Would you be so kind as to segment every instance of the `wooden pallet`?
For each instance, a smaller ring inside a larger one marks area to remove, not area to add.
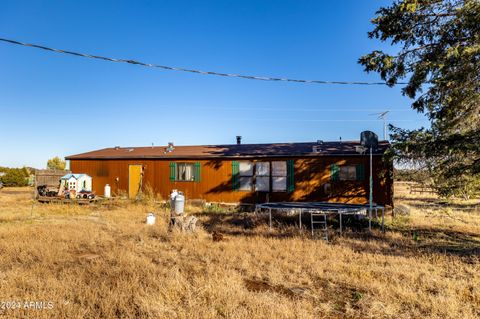
[[[69,204],[73,203],[80,204],[86,204],[95,203],[100,201],[104,199],[100,198],[88,199],[70,199],[59,197],[53,197],[39,196],[37,199],[38,202],[44,203],[48,203]]]

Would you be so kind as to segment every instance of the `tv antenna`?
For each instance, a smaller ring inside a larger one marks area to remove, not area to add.
[[[387,127],[386,118],[387,114],[391,111],[383,111],[385,112],[381,112],[369,114],[370,115],[377,115],[379,120],[383,120],[383,126],[384,134],[383,139],[386,140],[387,140]]]

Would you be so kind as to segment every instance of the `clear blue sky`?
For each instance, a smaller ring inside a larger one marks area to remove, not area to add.
[[[47,159],[57,155],[64,156],[117,145],[126,146],[165,145],[169,140],[178,145],[235,143],[235,135],[242,135],[244,143],[312,141],[318,140],[358,139],[361,130],[373,130],[382,137],[382,122],[367,114],[391,109],[389,121],[399,126],[410,128],[429,125],[425,118],[410,109],[410,100],[400,95],[400,88],[303,84],[268,82],[190,74],[67,56],[35,49],[0,43],[0,166],[24,166],[45,167]],[[0,36],[69,50],[167,65],[223,72],[325,80],[379,81],[378,75],[364,73],[357,61],[360,56],[378,48],[393,50],[387,45],[368,39],[367,33],[372,27],[370,21],[378,7],[391,1],[279,1],[96,1],[4,1],[0,11]]]

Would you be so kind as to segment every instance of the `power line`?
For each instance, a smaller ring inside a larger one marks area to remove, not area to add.
[[[285,118],[236,118],[235,121],[271,121],[278,122],[282,121],[299,122],[333,122],[337,123],[348,122],[371,122],[382,123],[383,121],[379,119],[305,119]],[[401,119],[399,120],[393,120],[390,122],[422,122],[426,120],[413,120]],[[224,119],[227,120],[227,118]]]
[[[370,82],[348,81],[334,81],[312,80],[285,78],[246,75],[208,71],[167,66],[142,62],[128,59],[119,59],[100,56],[52,48],[41,45],[26,43],[14,40],[4,38],[0,38],[0,40],[7,43],[30,47],[41,49],[54,52],[88,58],[97,59],[113,62],[133,64],[147,67],[158,68],[168,70],[186,72],[207,75],[211,75],[227,77],[234,77],[253,80],[269,81],[288,82],[315,84],[349,85],[388,85],[384,82]],[[396,83],[399,84],[408,84],[406,83]]]
[[[323,109],[319,107],[320,108],[293,108],[289,107],[287,108],[277,107],[279,108],[271,107],[254,107],[250,106],[246,107],[235,107],[207,106],[181,105],[165,106],[167,105],[161,105],[153,107],[157,110],[171,110],[172,108],[179,109],[186,109],[195,111],[204,110],[210,110],[227,111],[225,112],[234,111],[273,111],[278,113],[283,112],[330,112],[334,113],[339,112],[343,113],[346,112],[379,112],[384,109],[349,108],[345,109],[341,107],[335,108],[327,108]],[[389,113],[404,112],[414,112],[416,111],[410,108],[403,109],[393,109],[388,111]],[[0,105],[0,110],[13,110],[21,112],[22,110],[17,107],[11,106],[4,106]],[[144,106],[145,109],[153,108],[149,106]],[[375,115],[381,113],[375,113],[373,114],[367,114],[370,115]]]
[[[277,112],[292,111],[296,112],[300,111],[309,112],[379,112],[384,109],[377,109],[355,108],[343,109],[342,107],[334,108],[321,108],[322,107],[314,108],[288,108],[276,107],[278,108],[270,107],[250,107],[252,106],[244,107],[220,107],[216,106],[208,107],[198,106],[192,107],[179,105],[181,106],[175,106],[175,108],[193,108],[196,110],[210,110],[233,111],[243,110],[268,111],[273,111]],[[394,109],[388,112],[413,112],[415,111],[409,108],[403,109]],[[170,109],[170,107],[166,107],[166,109]],[[158,107],[155,108],[158,109]]]

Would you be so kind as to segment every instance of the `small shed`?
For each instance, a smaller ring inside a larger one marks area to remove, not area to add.
[[[83,190],[84,191],[91,191],[92,189],[92,177],[86,174],[67,174],[60,178],[62,188],[65,190],[75,190],[77,193]]]

